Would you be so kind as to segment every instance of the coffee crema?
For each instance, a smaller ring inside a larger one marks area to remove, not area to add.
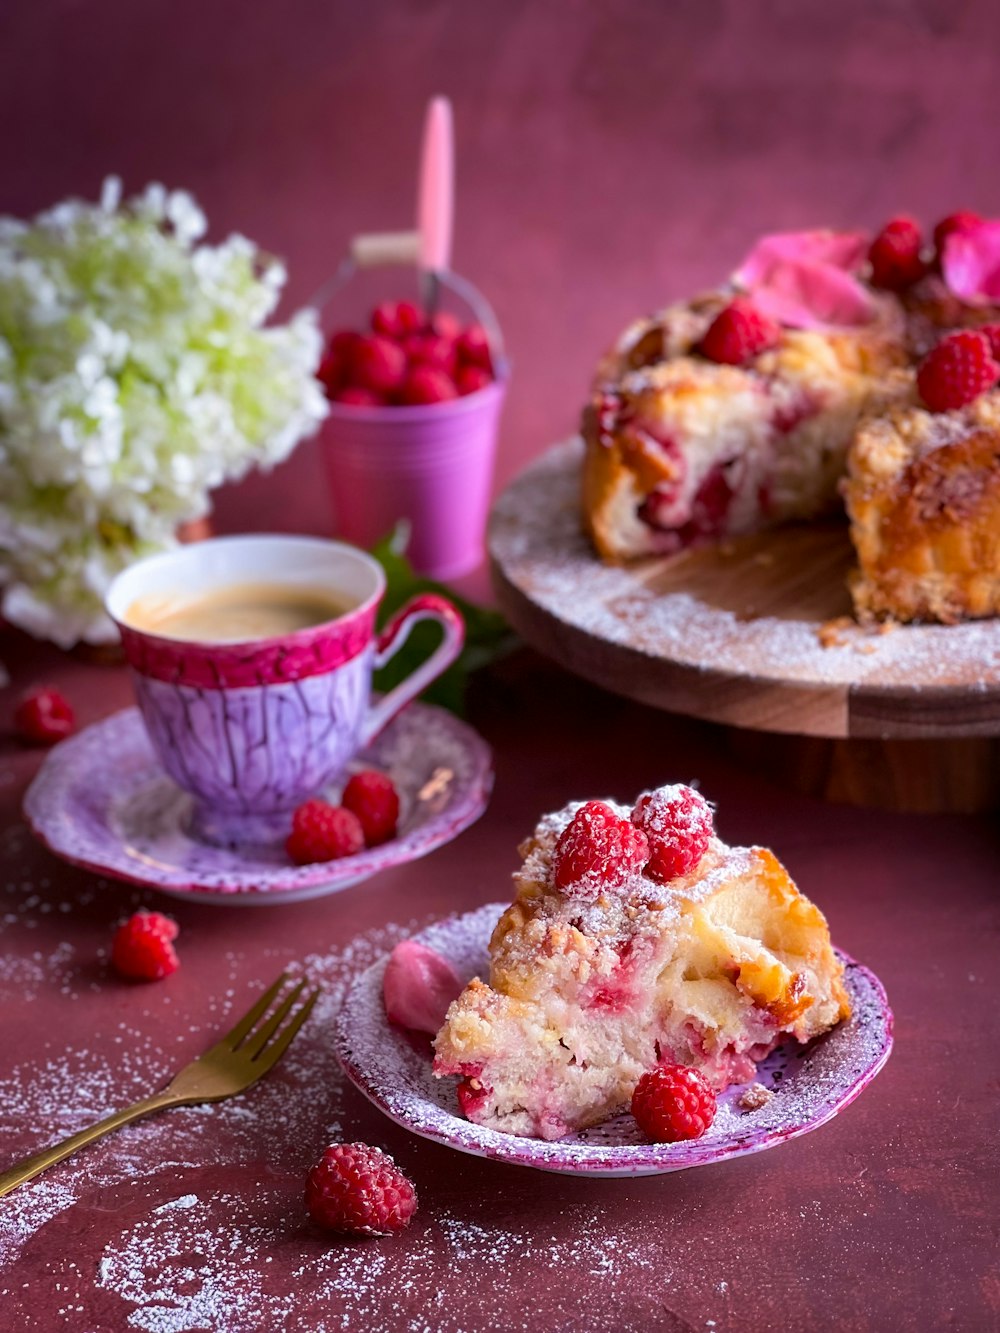
[[[357,603],[344,594],[315,586],[250,582],[221,586],[202,593],[161,593],[140,598],[130,605],[124,618],[129,626],[148,633],[176,639],[214,643],[240,642],[282,636],[336,619],[353,609]]]

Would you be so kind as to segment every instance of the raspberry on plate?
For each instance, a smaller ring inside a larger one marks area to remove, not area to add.
[[[366,845],[371,848],[395,837],[400,806],[398,793],[392,779],[387,775],[376,770],[364,770],[353,775],[346,784],[341,797],[341,805],[356,816],[362,828]]]
[[[964,406],[992,387],[1000,376],[1000,367],[991,350],[991,338],[979,331],[965,330],[947,335],[926,355],[917,372],[917,388],[923,402],[931,412],[944,412]]]
[[[652,878],[665,882],[692,871],[702,859],[714,832],[712,808],[700,794],[686,785],[679,784],[666,786],[640,796],[632,812],[632,822],[647,835],[649,856],[646,872]]]
[[[744,364],[762,352],[776,345],[780,337],[780,326],[757,309],[750,299],[738,296],[721,310],[705,333],[699,349],[705,357],[718,363],[738,366]]]
[[[407,405],[426,405],[453,400],[457,395],[455,383],[445,371],[434,366],[419,364],[411,368],[400,392],[399,401]]]
[[[885,225],[872,242],[868,256],[871,267],[871,282],[874,287],[893,290],[901,290],[910,286],[925,274],[927,267],[921,255],[923,239],[919,225],[911,218],[902,216],[893,219]]]
[[[70,735],[75,730],[75,717],[72,707],[59,691],[51,687],[39,687],[24,695],[16,707],[14,718],[15,728],[22,738],[35,744],[52,745]]]
[[[405,352],[396,342],[379,335],[359,338],[350,357],[349,382],[355,386],[365,388],[380,394],[390,394],[399,389],[403,382],[406,372],[407,361]]]
[[[114,968],[122,976],[131,980],[152,981],[164,978],[179,969],[179,960],[172,943],[180,931],[175,921],[158,912],[138,911],[118,927],[112,943],[111,961]]]
[[[417,1209],[417,1197],[415,1187],[390,1156],[377,1147],[355,1142],[329,1145],[318,1163],[309,1171],[306,1188],[306,1204],[310,1216],[318,1225],[342,1234],[359,1235],[385,1235],[402,1230],[409,1224]]]
[[[630,878],[641,871],[648,857],[649,851],[646,835],[602,801],[590,801],[581,806],[560,836],[555,849],[553,872],[556,886],[571,897],[596,898],[606,890],[613,891],[623,888]]]
[[[301,865],[329,861],[356,854],[364,848],[365,842],[361,824],[354,812],[318,799],[313,799],[298,807],[294,812],[292,831],[286,842],[287,853],[294,862]]]
[[[631,1107],[633,1115],[640,1129],[654,1142],[675,1142],[697,1138],[703,1135],[712,1123],[716,1112],[716,1095],[703,1075],[696,1070],[679,1064],[663,1064],[640,1077],[633,1093]]]

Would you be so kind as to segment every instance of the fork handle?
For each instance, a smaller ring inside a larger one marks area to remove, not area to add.
[[[0,1174],[0,1199],[53,1164],[61,1161],[111,1132],[134,1120],[166,1107],[179,1104],[179,1099],[167,1091],[162,1091],[113,1114],[70,1137],[22,1161],[7,1171]]]

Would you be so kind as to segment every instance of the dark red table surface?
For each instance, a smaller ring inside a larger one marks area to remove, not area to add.
[[[184,966],[168,983],[137,989],[111,980],[104,964],[113,923],[152,896],[65,868],[33,843],[19,820],[19,799],[39,760],[0,734],[0,1166],[145,1092],[201,1047],[288,960],[306,960],[328,986],[320,1017],[272,1077],[240,1101],[137,1125],[0,1204],[0,1330],[299,1330],[911,1330],[1000,1328],[996,1133],[1000,1028],[996,999],[998,830],[992,819],[904,817],[815,803],[735,765],[720,732],[601,695],[525,653],[477,683],[471,718],[497,749],[497,790],[482,821],[432,857],[320,902],[244,912],[175,903]],[[1000,214],[994,115],[1000,11],[990,0],[848,0],[826,7],[793,0],[481,5],[298,0],[280,4],[11,0],[0,15],[0,209],[25,215],[71,192],[94,195],[105,172],[193,189],[219,236],[238,228],[291,262],[288,308],[308,298],[335,267],[352,232],[409,225],[419,116],[428,95],[447,91],[456,103],[459,189],[455,265],[494,299],[515,363],[497,472],[500,484],[526,459],[573,429],[590,368],[608,339],[639,311],[718,279],[762,230],[819,224],[873,226],[903,208],[930,220],[957,206]],[[338,1075],[326,1035],[339,986],[395,938],[433,917],[505,895],[516,843],[541,812],[586,794],[629,796],[650,783],[697,777],[717,803],[723,836],[771,844],[828,914],[836,941],[882,976],[897,1014],[897,1047],[885,1071],[857,1103],[823,1130],[756,1157],[658,1180],[580,1181],[487,1164],[416,1140],[380,1117]],[[303,1226],[300,1199],[305,1168],[331,1136],[366,1138],[389,1148],[419,1184],[422,1212],[407,1235],[378,1243],[334,1244]],[[269,478],[254,478],[218,497],[220,528],[331,530],[314,444]],[[125,675],[0,634],[14,690],[44,677],[66,688],[86,724],[129,702]],[[11,692],[0,697],[0,730],[10,717]]]

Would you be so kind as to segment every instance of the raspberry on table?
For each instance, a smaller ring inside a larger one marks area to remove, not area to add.
[[[51,687],[39,687],[22,696],[15,710],[14,725],[22,739],[41,745],[52,745],[70,735],[75,730],[75,716],[72,707],[59,691]]]
[[[399,396],[399,402],[408,405],[426,405],[453,400],[458,395],[454,381],[444,370],[430,365],[417,364],[409,370]]]
[[[1000,323],[987,323],[979,326],[975,331],[981,334],[987,338],[993,358],[1000,363]]]
[[[287,854],[298,865],[329,861],[356,854],[364,848],[365,840],[361,823],[353,812],[319,799],[313,799],[298,807],[294,812],[292,831],[286,842]]]
[[[351,384],[385,395],[393,393],[399,389],[403,383],[407,367],[407,359],[404,350],[395,342],[379,334],[366,337],[359,337],[350,356],[348,380]]]
[[[892,290],[901,290],[910,286],[925,274],[927,266],[922,257],[923,238],[920,226],[911,218],[903,216],[890,220],[876,236],[870,247],[868,256],[871,267],[871,282],[874,287]]]
[[[558,839],[554,856],[554,880],[557,887],[568,895],[583,898],[596,898],[604,891],[614,891],[623,888],[631,877],[641,872],[649,853],[648,843],[644,834],[604,802],[591,800],[579,808]]]
[[[306,1204],[310,1217],[318,1225],[342,1234],[363,1235],[385,1235],[405,1229],[418,1209],[415,1187],[390,1156],[377,1147],[355,1142],[329,1145],[318,1163],[309,1171],[306,1188]]]
[[[708,847],[714,831],[712,807],[700,794],[688,786],[676,783],[639,796],[632,813],[632,821],[646,836],[650,850],[646,873],[654,879],[667,881],[690,872],[700,861]]]
[[[917,371],[917,389],[925,405],[933,412],[944,412],[964,406],[995,385],[1000,374],[1000,365],[991,350],[991,337],[982,331],[964,330],[947,335],[925,357]]]
[[[173,943],[180,931],[175,921],[158,912],[138,911],[118,927],[112,942],[111,962],[116,971],[122,976],[131,980],[150,981],[159,980],[178,970],[179,962]]]
[[[780,326],[756,308],[750,299],[738,296],[719,312],[704,335],[698,350],[707,358],[720,364],[742,365],[764,351],[776,345],[780,338]]]
[[[716,1111],[716,1095],[703,1075],[693,1068],[677,1064],[662,1064],[640,1078],[634,1090],[631,1105],[632,1114],[643,1133],[654,1142],[676,1142],[701,1137],[713,1122]]]
[[[371,848],[387,841],[395,836],[399,816],[400,804],[397,790],[390,776],[376,770],[364,770],[353,775],[346,784],[341,797],[342,806],[353,813],[360,823],[366,845]]]
[[[952,234],[973,231],[981,225],[983,220],[979,214],[970,210],[960,210],[946,216],[934,227],[933,238],[936,250],[939,258],[943,252],[945,242],[948,236]]]

